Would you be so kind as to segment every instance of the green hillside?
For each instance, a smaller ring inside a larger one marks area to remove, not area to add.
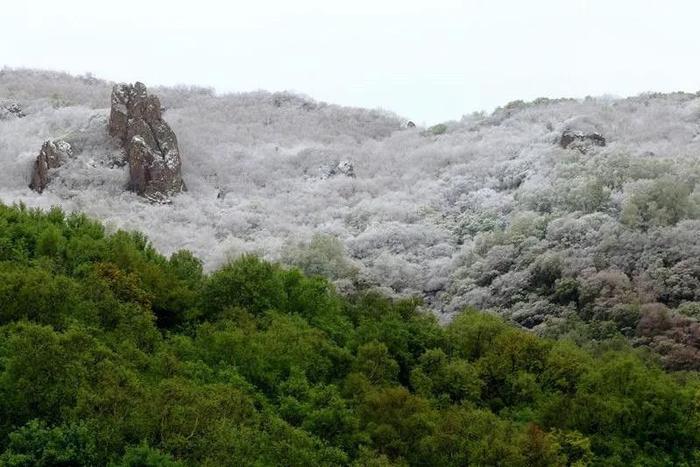
[[[697,465],[700,461],[700,382],[695,372],[664,372],[654,355],[619,338],[578,341],[548,340],[516,328],[496,316],[468,309],[443,326],[415,300],[394,301],[367,291],[341,297],[326,280],[246,256],[204,275],[201,261],[185,250],[164,258],[141,233],[107,233],[101,223],[56,209],[46,212],[0,205],[0,466],[66,465],[172,466],[177,465],[305,466],[320,465],[388,466],[393,465],[461,466],[466,465]]]

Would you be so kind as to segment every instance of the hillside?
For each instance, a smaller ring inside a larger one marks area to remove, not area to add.
[[[477,114],[430,128],[408,127],[405,120],[388,112],[343,108],[287,93],[218,94],[202,88],[156,88],[165,109],[164,116],[178,136],[183,157],[182,174],[189,191],[174,197],[169,205],[151,204],[124,190],[127,170],[118,163],[121,155],[105,132],[111,84],[88,76],[76,77],[50,72],[5,69],[0,72],[0,107],[22,106],[22,119],[6,110],[0,122],[0,201],[38,207],[60,206],[66,211],[82,211],[105,222],[109,232],[120,228],[141,230],[165,255],[184,248],[201,258],[207,271],[249,252],[329,277],[342,292],[373,289],[390,294],[422,297],[429,308],[449,315],[467,306],[494,310],[545,335],[585,340],[622,334],[636,344],[657,349],[669,369],[698,368],[700,300],[700,198],[696,185],[700,172],[700,96],[693,94],[651,94],[628,98],[541,99],[531,103],[513,102],[489,114]],[[27,188],[32,163],[44,139],[70,137],[77,154],[40,196]],[[585,141],[562,148],[562,135],[568,131],[602,135],[605,146]],[[351,162],[355,177],[329,174],[341,160]]]
[[[245,465],[268,466],[436,466],[697,465],[700,460],[700,418],[697,401],[700,383],[696,372],[664,373],[649,355],[620,341],[588,342],[585,349],[570,342],[539,338],[492,315],[466,309],[443,327],[414,300],[392,300],[368,291],[341,297],[328,281],[246,255],[209,274],[203,274],[201,261],[184,250],[164,258],[142,234],[120,231],[108,235],[100,223],[78,214],[66,215],[57,208],[44,212],[0,204],[0,466],[148,466],[155,467]]]

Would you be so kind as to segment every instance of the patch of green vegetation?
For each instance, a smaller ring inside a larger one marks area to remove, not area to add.
[[[445,134],[448,129],[447,125],[440,123],[442,124],[437,124],[428,128],[428,132],[430,132],[430,134],[435,135],[435,136]]]
[[[667,374],[649,359],[624,344],[590,346],[588,351],[569,341],[543,339],[509,325],[497,316],[466,310],[445,327],[420,309],[418,300],[393,300],[368,292],[342,298],[327,281],[247,255],[210,274],[203,274],[201,262],[185,250],[163,258],[141,234],[122,232],[108,235],[100,224],[81,215],[66,215],[58,209],[44,212],[0,204],[0,466],[77,465],[151,466],[222,465],[422,465],[445,466],[480,465],[696,465],[700,460],[699,380],[694,372]],[[577,300],[577,283],[561,280],[553,292],[560,302]]]

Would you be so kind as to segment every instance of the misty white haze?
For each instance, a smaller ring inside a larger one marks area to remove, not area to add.
[[[581,97],[607,94],[625,96],[646,92],[695,91],[700,88],[700,62],[695,59],[700,43],[697,27],[700,5],[692,1],[630,1],[579,0],[563,2],[551,0],[525,2],[515,1],[436,0],[431,2],[404,0],[329,2],[320,0],[235,2],[204,0],[196,2],[123,0],[113,5],[87,0],[46,1],[3,2],[0,35],[0,65],[52,69],[78,74],[90,72],[109,81],[142,81],[149,85],[193,84],[213,87],[220,92],[293,90],[323,101],[352,106],[388,109],[417,122],[430,125],[481,110],[490,111],[506,102],[544,97]]]

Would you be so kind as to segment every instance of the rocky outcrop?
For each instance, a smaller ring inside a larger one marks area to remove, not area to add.
[[[6,107],[6,109],[10,114],[14,115],[18,118],[21,118],[25,116],[25,115],[22,108],[19,104],[15,103],[13,103]]]
[[[335,164],[324,166],[319,167],[320,178],[325,179],[341,175],[353,178],[355,177],[354,169],[354,165],[349,160],[343,160]]]
[[[39,154],[34,164],[31,180],[29,187],[37,192],[42,193],[50,181],[50,169],[56,169],[66,162],[72,155],[72,149],[69,143],[62,140],[56,140],[54,141],[47,141],[43,144]]]
[[[302,96],[286,92],[279,92],[272,95],[272,102],[275,108],[288,107],[296,107],[306,111],[316,110],[319,106],[317,103]]]
[[[6,120],[14,118],[21,118],[25,117],[22,107],[17,103],[11,103],[0,107],[0,120]]]
[[[353,178],[355,177],[354,166],[350,161],[344,160],[339,162],[336,166],[331,172],[330,176],[338,175],[342,175]]]
[[[125,151],[130,173],[129,189],[144,197],[157,201],[165,200],[170,195],[184,190],[185,186],[181,176],[181,160],[176,136],[167,123],[162,119],[160,102],[157,96],[148,94],[147,87],[142,83],[138,82],[133,85],[123,84],[115,85],[112,92],[109,125],[109,135],[119,139]]]
[[[559,145],[565,149],[576,149],[585,154],[591,147],[597,146],[600,147],[606,146],[606,140],[599,132],[586,132],[567,129],[563,131],[563,132],[559,140]]]

